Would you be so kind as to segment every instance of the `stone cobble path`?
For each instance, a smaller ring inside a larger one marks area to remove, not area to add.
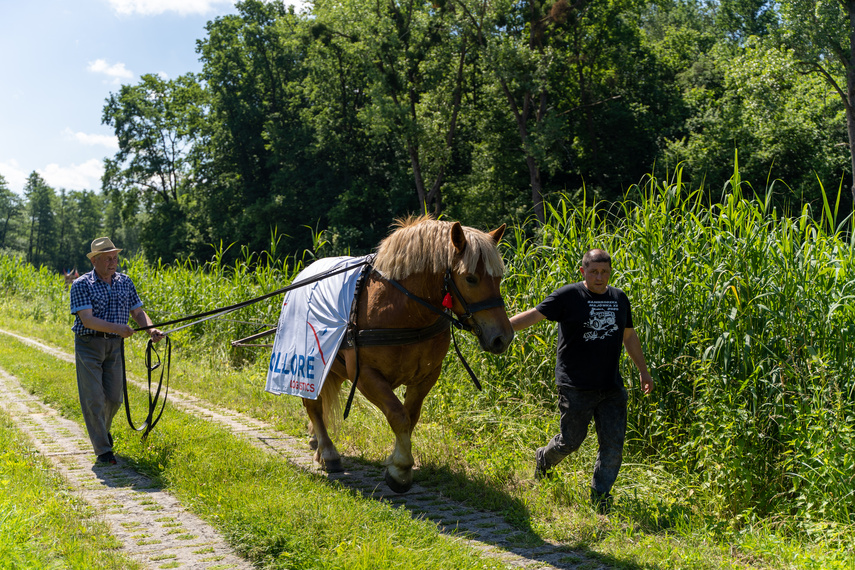
[[[384,481],[382,468],[363,464],[351,458],[342,457],[344,472],[327,474],[314,463],[306,439],[291,437],[275,430],[264,422],[170,388],[169,395],[170,404],[181,410],[225,427],[235,434],[246,438],[257,447],[279,455],[304,470],[321,475],[365,496],[408,509],[413,517],[433,521],[451,539],[460,541],[473,549],[473,554],[499,560],[509,568],[532,570],[572,569],[607,570],[609,566],[560,544],[548,541],[532,546],[521,538],[522,533],[493,512],[479,510],[447,498],[435,490],[416,484],[406,494],[398,495],[389,490]],[[188,543],[184,550],[197,551],[206,550],[211,558],[222,556],[216,568],[250,568],[245,561],[227,561],[227,550],[218,550],[211,536],[198,534],[198,538],[189,538],[190,532],[178,534],[181,521],[172,519],[175,515],[159,512],[158,508],[167,506],[181,513],[180,505],[166,493],[146,488],[147,482],[139,475],[119,465],[115,477],[109,468],[92,467],[92,455],[88,440],[83,434],[83,440],[57,444],[55,455],[59,457],[83,457],[75,470],[90,471],[103,486],[121,489],[123,502],[115,502],[116,518],[126,520],[129,513],[139,513],[148,517],[147,521],[116,532],[124,542],[130,538],[140,552],[151,550],[166,555],[162,543],[153,542],[168,537],[183,536]],[[73,356],[34,340],[0,329],[0,333],[7,334],[67,361],[73,362]],[[144,384],[129,379],[130,383],[147,390]],[[208,566],[185,566],[180,568],[208,568]]]
[[[253,566],[235,554],[212,527],[191,513],[187,512],[173,496],[156,488],[149,479],[125,465],[120,458],[118,465],[96,464],[88,437],[78,424],[62,417],[57,412],[26,392],[16,378],[0,369],[0,407],[13,418],[17,426],[62,476],[72,490],[95,509],[99,517],[108,524],[112,533],[122,544],[122,553],[149,568],[157,568],[167,565],[171,568],[201,570],[249,569]]]

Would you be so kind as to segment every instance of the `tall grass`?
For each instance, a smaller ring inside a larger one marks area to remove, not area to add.
[[[657,384],[653,397],[642,397],[637,387],[637,373],[627,358],[622,373],[632,386],[630,421],[631,451],[694,476],[709,505],[723,520],[799,513],[808,529],[812,518],[850,523],[855,521],[855,463],[853,425],[855,413],[855,270],[851,222],[833,228],[834,215],[827,200],[817,217],[806,206],[797,217],[782,217],[764,202],[744,198],[737,174],[719,203],[706,206],[703,192],[686,189],[677,172],[672,180],[647,179],[628,193],[635,198],[605,209],[573,206],[563,198],[534,237],[517,227],[507,253],[509,272],[504,282],[510,313],[530,308],[558,286],[579,279],[578,266],[583,252],[592,247],[604,247],[613,255],[613,284],[624,289],[632,300],[634,320]],[[491,379],[490,401],[539,402],[552,407],[553,328],[545,327],[535,334],[524,333],[512,349],[509,361],[481,368]]]
[[[839,223],[835,203],[827,197],[816,212],[807,207],[794,215],[782,215],[770,207],[771,185],[764,200],[744,198],[738,171],[713,205],[704,191],[687,188],[678,169],[670,179],[649,177],[630,189],[624,202],[593,207],[565,196],[549,209],[548,222],[511,228],[502,247],[508,269],[503,285],[509,315],[534,306],[556,287],[579,279],[578,263],[587,248],[604,247],[614,259],[613,284],[626,290],[633,304],[633,315],[656,385],[653,395],[640,394],[636,370],[626,358],[621,370],[630,388],[628,463],[652,481],[665,472],[688,482],[680,491],[692,496],[692,504],[727,530],[760,521],[766,526],[785,525],[805,533],[841,531],[855,523],[855,261],[852,219]],[[554,434],[557,416],[553,374],[555,326],[546,322],[521,333],[504,356],[482,354],[473,340],[462,337],[463,350],[485,388],[476,394],[453,356],[446,360],[446,372],[425,404],[423,423],[441,419],[466,443],[465,459],[485,470],[479,475],[492,484],[515,487],[515,457],[495,454],[517,449],[524,457]],[[221,244],[208,264],[149,265],[141,259],[126,261],[123,270],[132,276],[155,322],[243,301],[288,285],[307,258],[277,261],[275,236],[271,238],[271,250],[259,256],[246,253],[237,264],[225,266]],[[173,340],[185,349],[229,354],[234,365],[253,360],[250,352],[230,350],[228,342],[277,322],[280,298],[276,298],[179,332]],[[4,293],[38,299],[39,311],[67,319],[67,296],[60,280],[12,259],[0,258],[0,287]],[[567,486],[550,486],[556,504],[566,504]],[[323,243],[317,239],[314,255],[323,255]],[[254,353],[263,360],[268,351]]]

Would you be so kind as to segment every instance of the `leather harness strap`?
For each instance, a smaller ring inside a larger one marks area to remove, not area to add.
[[[432,305],[424,299],[412,293],[395,280],[384,276],[369,264],[363,267],[357,281],[355,293],[352,302],[345,342],[348,348],[354,348],[356,370],[343,415],[344,420],[348,417],[354,396],[359,375],[359,346],[391,346],[412,344],[432,338],[451,327],[472,331],[480,337],[481,330],[476,323],[471,325],[463,321],[472,319],[473,313],[492,308],[505,306],[502,296],[469,305],[453,281],[449,268],[444,279],[446,290],[454,293],[466,313],[457,319],[450,309],[446,310],[440,309]],[[358,306],[357,302],[369,271],[377,274],[382,279],[395,287],[409,298],[438,314],[439,318],[431,325],[418,329],[359,329],[357,324]],[[466,361],[459,349],[452,329],[452,340],[457,355],[478,390],[482,389],[480,382]]]

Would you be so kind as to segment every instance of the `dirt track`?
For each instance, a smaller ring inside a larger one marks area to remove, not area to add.
[[[170,568],[201,569],[252,568],[251,564],[234,553],[213,528],[187,511],[168,493],[153,488],[149,480],[121,462],[115,466],[93,466],[93,455],[85,431],[24,391],[14,377],[0,371],[0,406],[12,416],[21,430],[31,438],[35,447],[53,463],[75,492],[97,509],[123,544],[125,553],[154,569],[168,563]],[[588,569],[607,568],[594,560],[555,544],[545,542],[537,548],[522,548],[514,544],[518,531],[506,523],[502,517],[455,502],[417,484],[405,495],[395,495],[385,486],[382,469],[360,465],[343,457],[345,472],[326,475],[365,496],[404,506],[416,517],[432,520],[445,532],[470,546],[480,555],[501,560],[510,568],[543,569],[584,567]],[[187,412],[223,426],[269,452],[278,454],[307,471],[321,473],[313,463],[305,441],[282,434],[260,421],[170,389],[170,403]],[[64,360],[73,362],[73,356],[37,341],[0,329],[0,333],[7,334]]]

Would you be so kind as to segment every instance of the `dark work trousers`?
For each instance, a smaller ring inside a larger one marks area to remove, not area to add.
[[[121,348],[123,342],[121,338],[106,338],[89,335],[75,335],[75,355],[78,389],[82,412],[89,437],[96,455],[100,455],[113,450],[108,436],[113,419],[123,402],[123,389]]]
[[[598,454],[594,469],[591,486],[593,491],[601,495],[609,493],[617,477],[621,466],[627,419],[627,406],[628,396],[625,388],[602,391],[583,391],[559,386],[560,432],[538,454],[542,454],[543,466],[548,469],[560,462],[567,456],[579,448],[587,436],[589,423],[593,417],[598,440]]]

